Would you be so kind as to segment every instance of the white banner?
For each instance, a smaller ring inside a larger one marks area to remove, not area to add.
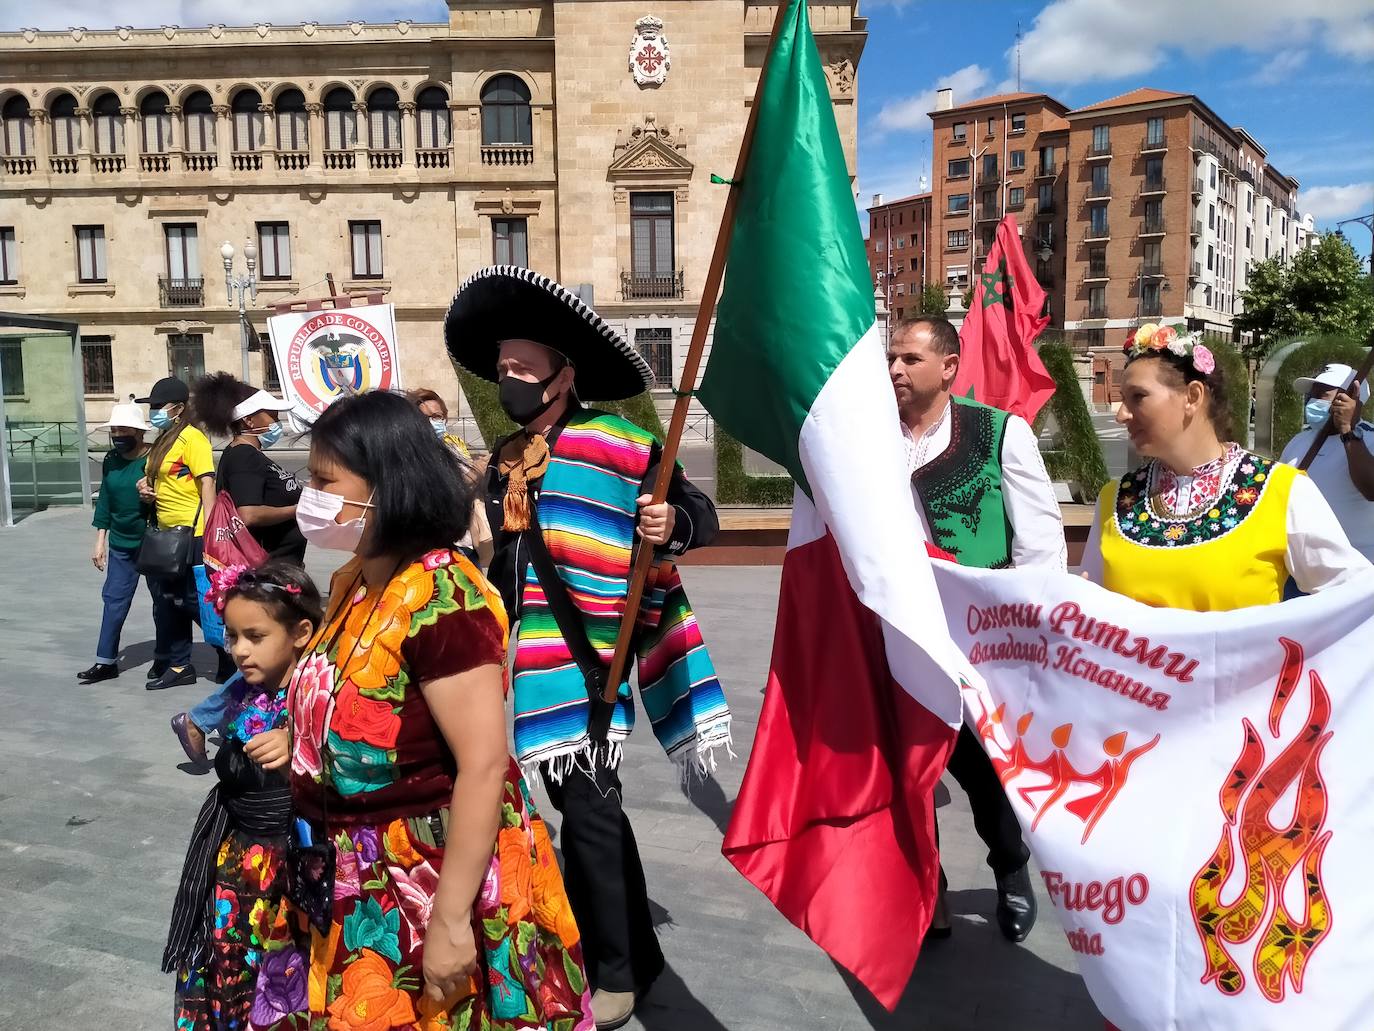
[[[386,304],[306,312],[292,312],[267,319],[273,354],[285,397],[293,404],[292,415],[299,427],[307,426],[334,401],[349,394],[401,388],[396,340],[394,305]]]
[[[1040,570],[980,571],[933,563],[952,634],[984,681],[964,688],[970,723],[980,734],[1024,828],[1043,882],[1096,1005],[1121,1031],[1368,1031],[1374,1024],[1374,889],[1374,584],[1353,585],[1273,606],[1207,615],[1150,608],[1068,575]]]

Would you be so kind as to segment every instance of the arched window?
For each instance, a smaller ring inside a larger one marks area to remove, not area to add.
[[[277,146],[280,151],[305,151],[309,149],[308,120],[303,93],[298,89],[286,89],[278,95],[276,102],[276,120]]]
[[[171,117],[167,110],[168,100],[166,94],[160,91],[153,91],[144,97],[140,104],[140,112],[142,119],[143,152],[147,154],[164,153],[170,149],[172,132]]]
[[[208,92],[202,90],[192,93],[187,99],[184,105],[184,120],[186,133],[185,146],[188,152],[204,153],[213,152],[216,148],[215,118],[212,101]]]
[[[234,95],[231,105],[233,120],[233,144],[235,152],[253,152],[265,145],[265,114],[258,109],[262,102],[260,94],[254,89],[243,89]]]
[[[356,115],[353,109],[353,94],[345,88],[340,87],[330,91],[324,98],[324,109],[326,125],[325,149],[333,151],[345,150],[355,145],[357,136]]]
[[[482,145],[532,145],[532,130],[529,88],[516,75],[504,74],[494,77],[486,83],[481,93],[482,113]]]
[[[33,124],[27,99],[17,95],[10,98],[0,109],[0,119],[3,123],[3,132],[0,136],[0,147],[8,157],[29,156],[33,151]]]
[[[450,116],[447,104],[448,97],[444,90],[438,87],[431,86],[421,90],[417,97],[418,147],[422,149],[436,149],[448,147],[450,142]]]
[[[105,93],[96,100],[92,107],[96,154],[121,155],[124,149],[124,124],[118,97],[112,93]]]
[[[369,145],[372,150],[401,150],[401,128],[399,106],[399,97],[395,91],[386,87],[374,89],[368,98],[369,136]]]
[[[62,94],[53,101],[50,111],[53,139],[53,155],[68,156],[78,153],[81,145],[81,121],[75,114],[77,106],[75,98],[69,94]]]

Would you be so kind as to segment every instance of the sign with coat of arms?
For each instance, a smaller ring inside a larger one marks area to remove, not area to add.
[[[663,20],[653,16],[646,16],[637,21],[635,27],[636,34],[632,42],[629,60],[629,69],[640,88],[661,86],[666,80],[670,67],[670,51],[668,41],[663,35]]]
[[[394,306],[388,303],[327,310],[288,312],[267,319],[271,345],[284,396],[292,403],[292,417],[299,426],[308,425],[333,402],[346,395],[373,390],[395,390],[401,387],[396,345]]]

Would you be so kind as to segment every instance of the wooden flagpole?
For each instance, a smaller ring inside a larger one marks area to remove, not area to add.
[[[1360,413],[1359,394],[1361,384],[1367,382],[1374,367],[1374,346],[1371,346],[1360,369],[1356,373],[1352,381],[1344,388],[1344,392],[1351,394],[1356,401],[1356,422],[1358,422]],[[1303,458],[1297,465],[1298,469],[1305,471],[1315,459],[1326,441],[1335,433],[1333,416],[1329,416]]]
[[[795,0],[779,0],[766,54],[746,124],[712,257],[707,272],[692,336],[652,495],[652,504],[662,504],[666,499],[698,374],[707,335],[719,293],[736,217],[740,185],[745,175],[756,127],[760,103],[774,51],[787,13]],[[603,696],[605,702],[613,704],[624,676],[638,613],[652,560],[654,547],[641,539],[636,547],[624,612]]]

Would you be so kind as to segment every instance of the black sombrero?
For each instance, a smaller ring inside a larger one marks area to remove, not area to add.
[[[495,382],[500,341],[527,338],[564,354],[576,369],[576,386],[579,396],[587,400],[619,400],[632,397],[650,387],[654,377],[646,360],[594,311],[569,290],[542,274],[516,266],[502,265],[481,269],[460,285],[444,321],[444,338],[452,360],[481,378]]]

